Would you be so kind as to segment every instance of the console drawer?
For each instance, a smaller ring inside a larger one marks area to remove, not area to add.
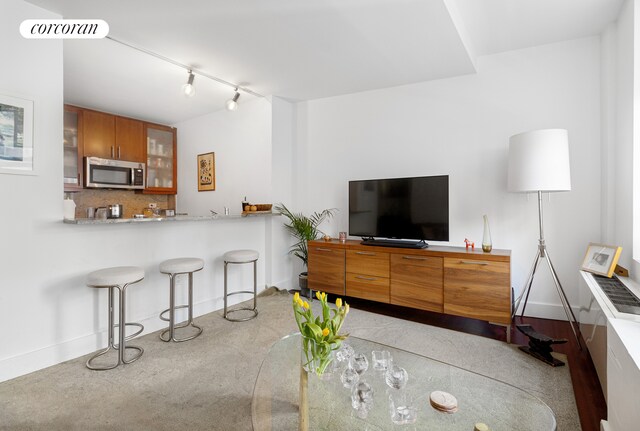
[[[385,277],[380,277],[360,274],[346,273],[346,295],[348,296],[370,300],[380,302],[389,303],[389,279]]]
[[[389,276],[389,253],[368,251],[348,250],[346,256],[346,271],[350,273],[367,275],[388,278]]]

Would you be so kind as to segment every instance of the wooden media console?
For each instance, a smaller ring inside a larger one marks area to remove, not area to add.
[[[507,341],[510,342],[512,307],[510,268],[511,254],[509,250],[493,250],[486,254],[480,248],[473,250],[460,247],[433,246],[423,249],[411,249],[362,245],[359,240],[349,240],[345,242],[317,240],[308,242],[308,276],[309,288],[333,294],[359,298],[447,314],[472,318],[507,326]]]

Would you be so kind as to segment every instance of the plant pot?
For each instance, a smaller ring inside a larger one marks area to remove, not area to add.
[[[311,293],[309,288],[308,287],[308,274],[307,272],[303,272],[299,274],[299,283],[301,297],[302,296],[309,298]]]

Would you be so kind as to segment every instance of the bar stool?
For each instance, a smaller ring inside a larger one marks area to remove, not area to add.
[[[193,323],[193,273],[202,270],[204,265],[204,260],[197,258],[177,258],[163,261],[159,267],[160,272],[169,275],[170,279],[170,304],[168,309],[160,313],[160,319],[169,322],[169,327],[160,333],[160,340],[167,342],[171,341],[178,342],[188,341],[195,338],[201,334],[203,329]],[[175,306],[175,282],[176,276],[182,274],[188,274],[189,285],[188,288],[188,305]],[[179,338],[175,338],[175,330],[189,326],[195,327],[198,331],[195,335]],[[188,308],[188,320],[180,325],[176,325],[175,320],[175,310],[184,308]],[[162,316],[169,311],[169,318]],[[169,333],[168,337],[164,336]]]
[[[126,290],[129,285],[141,281],[145,274],[143,269],[139,267],[127,266],[101,269],[90,273],[87,278],[87,285],[96,288],[107,288],[109,301],[108,320],[109,324],[108,333],[108,346],[103,350],[92,356],[86,363],[87,368],[94,370],[107,370],[115,368],[121,364],[128,364],[133,362],[140,358],[144,351],[142,347],[126,345],[126,341],[130,340],[141,333],[144,328],[142,324],[138,323],[125,323],[126,299]],[[118,351],[118,360],[116,364],[103,366],[96,365],[92,365],[92,361],[108,352],[112,348]],[[119,315],[118,324],[114,323],[114,292],[117,288],[118,294]],[[135,326],[140,328],[138,331],[128,336],[125,336],[125,330],[126,326]],[[130,360],[125,359],[125,352],[128,348],[138,351]],[[115,345],[114,334],[114,330],[117,326],[119,330],[119,343]]]
[[[242,321],[246,321],[254,318],[258,315],[257,304],[257,272],[256,267],[259,256],[258,252],[254,250],[232,250],[234,251],[229,251],[224,254],[224,318],[228,320],[237,322]],[[228,264],[244,264],[246,263],[253,263],[254,287],[253,291],[240,291],[228,293],[227,282],[227,268]],[[244,293],[253,294],[253,308],[247,307],[242,307],[231,310],[227,309],[228,296]],[[232,318],[228,315],[243,310],[251,311],[254,313],[248,317],[240,318]]]

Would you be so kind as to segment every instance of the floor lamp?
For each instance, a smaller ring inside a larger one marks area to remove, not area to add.
[[[538,248],[535,259],[522,292],[518,298],[513,311],[514,318],[524,294],[525,298],[521,314],[523,317],[534,278],[541,260],[546,260],[550,270],[555,286],[579,347],[582,348],[578,335],[578,324],[551,260],[546,247],[543,229],[543,215],[542,196],[543,192],[571,191],[568,137],[567,129],[546,129],[527,132],[515,135],[510,138],[508,171],[508,190],[514,192],[537,192],[538,204],[539,231]]]

